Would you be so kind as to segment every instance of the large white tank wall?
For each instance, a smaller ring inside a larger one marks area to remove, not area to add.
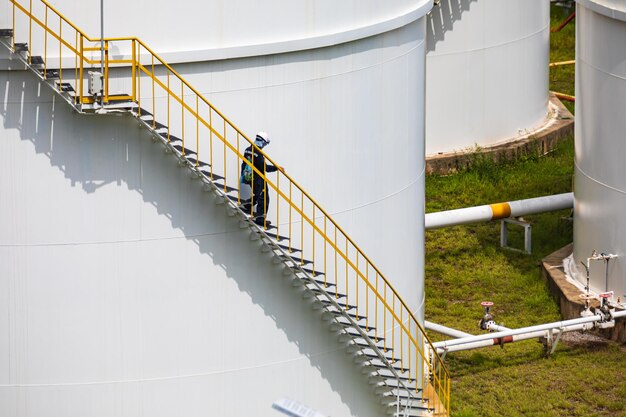
[[[175,61],[202,61],[176,64],[176,69],[232,121],[250,135],[261,129],[269,131],[275,141],[267,150],[330,213],[389,279],[415,312],[423,305],[423,198],[424,84],[426,13],[432,5],[432,0],[396,0],[391,2],[350,3],[353,7],[333,5],[337,10],[327,14],[328,2],[316,2],[314,11],[283,9],[285,3],[226,2],[220,3],[234,22],[221,21],[206,10],[199,9],[197,3],[187,11],[179,1],[170,15],[173,21],[190,16],[174,33],[175,41],[160,26],[156,27],[149,17],[151,12],[163,16],[171,2],[153,3],[141,20],[135,18],[122,26],[140,38],[151,40],[153,34],[155,44],[150,45],[157,53],[176,57]],[[187,39],[196,39],[199,28],[231,24],[250,34],[245,41],[240,39],[226,50],[210,42],[197,47],[193,54],[183,54]],[[259,28],[251,25],[266,13],[266,9],[280,9],[284,20],[305,18],[314,23],[326,19],[330,22],[305,32],[302,25],[288,33],[276,24],[263,26],[265,33],[277,32],[273,43],[258,37]],[[92,27],[90,33],[98,28],[93,16],[75,2],[59,1],[55,7],[69,16],[80,27]],[[131,6],[113,1],[106,8],[124,11]],[[192,24],[197,15],[209,16],[200,26]],[[181,121],[174,119],[168,123],[176,131]],[[264,55],[292,48],[293,52]],[[119,24],[111,17],[112,30]],[[211,59],[216,57],[239,57],[235,59]],[[112,93],[121,90],[112,85]]]
[[[626,153],[626,63],[626,4],[622,1],[578,1],[576,14],[576,86],[575,163],[574,257],[576,265],[586,261],[593,251],[617,254],[618,258],[609,261],[608,289],[605,284],[605,265],[603,261],[591,261],[591,287],[595,292],[614,291],[617,297],[626,293],[626,272],[623,258],[626,254],[626,224],[623,218],[626,205],[626,165],[623,160]],[[577,279],[584,284],[586,278],[583,268],[579,267]]]
[[[250,135],[261,129],[268,131],[274,140],[265,150],[292,175],[337,221],[392,282],[414,309],[421,300],[423,268],[423,164],[425,19],[423,18],[402,28],[380,35],[329,48],[263,57],[176,66],[219,108]]]
[[[483,147],[529,134],[547,121],[548,105],[549,21],[550,23],[549,0],[442,0],[432,11],[428,19],[428,34],[426,110],[426,155],[455,151],[465,151],[477,145]]]
[[[169,62],[188,62],[212,59],[259,55],[328,46],[385,32],[394,27],[400,27],[429,11],[434,0],[346,0],[339,2],[332,0],[319,0],[303,2],[289,2],[278,0],[255,1],[251,0],[214,0],[206,3],[193,0],[136,2],[120,0],[105,0],[104,5],[104,37],[119,37],[136,36],[149,44]],[[88,2],[69,0],[56,0],[50,3],[60,12],[92,38],[100,38],[100,1]],[[5,27],[11,27],[12,10],[8,1],[0,3],[0,22]],[[33,0],[33,11],[44,10],[39,0]],[[28,8],[29,0],[18,0]],[[24,29],[26,25],[19,25],[18,29]]]
[[[8,417],[203,416],[211,415],[244,416],[270,413],[271,402],[282,397],[294,398],[329,415],[374,416],[382,412],[370,392],[368,383],[315,313],[272,262],[207,193],[157,145],[128,117],[78,116],[26,71],[0,71],[0,232],[0,348],[0,415]]]
[[[422,17],[402,27],[377,35],[325,48],[255,57],[176,64],[175,69],[235,124],[251,137],[259,130],[269,131],[273,143],[265,149],[338,223],[381,270],[413,310],[422,315],[423,293],[424,97],[424,68],[426,19]],[[114,92],[130,92],[130,81],[114,71]],[[173,116],[168,123],[174,134],[180,129],[181,119]],[[157,91],[156,102],[160,110],[166,107],[167,97]],[[142,92],[143,101],[152,93],[146,80]],[[201,143],[201,155],[209,155],[209,142]],[[167,125],[165,112],[159,111],[156,118]],[[287,211],[283,211],[282,221],[288,221]]]

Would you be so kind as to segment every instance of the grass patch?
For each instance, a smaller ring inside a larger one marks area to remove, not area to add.
[[[446,357],[452,378],[452,397],[451,412],[454,417],[499,416],[626,416],[626,347],[608,341],[576,342],[561,342],[553,356],[546,357],[542,346],[535,339],[497,347],[452,353]],[[572,224],[562,218],[569,216],[569,210],[526,217],[533,223],[533,253],[529,256],[499,248],[499,224],[494,222],[434,230],[426,232],[426,319],[479,335],[478,322],[482,314],[479,302],[487,299],[496,303],[492,310],[498,323],[513,328],[560,320],[558,305],[550,295],[546,283],[541,279],[539,266],[542,258],[572,241]],[[431,212],[567,192],[572,190],[574,151],[574,138],[570,138],[545,157],[529,156],[515,162],[495,163],[489,158],[477,154],[470,170],[451,176],[429,176],[426,180],[426,211]],[[574,59],[575,41],[575,19],[560,32],[551,34],[551,62]],[[574,65],[550,68],[550,90],[574,95]],[[556,27],[573,11],[552,6],[551,26]],[[522,237],[512,233],[511,243],[521,246]],[[564,102],[571,112],[575,112],[573,103]],[[431,332],[434,341],[446,338]]]
[[[626,416],[624,373],[626,369],[626,349],[609,341],[600,345],[571,345],[561,342],[553,356],[545,357],[543,346],[534,339],[504,346],[449,354],[446,359],[452,375],[452,416]],[[533,223],[533,254],[529,256],[499,248],[499,224],[495,222],[434,230],[426,232],[426,315],[429,320],[475,334],[480,333],[477,325],[482,313],[479,302],[487,299],[496,303],[493,309],[498,323],[514,328],[560,320],[558,307],[540,276],[540,259],[572,241],[572,225],[562,218],[570,215],[567,210],[526,217]],[[560,193],[571,191],[573,168],[573,137],[561,143],[550,155],[497,165],[486,160],[465,172],[451,176],[428,176],[426,182],[426,208],[429,212]],[[432,333],[434,341],[445,337]]]
[[[575,19],[560,31],[550,34],[550,62],[561,62],[575,59]],[[575,69],[575,65],[564,65],[550,68],[550,75],[549,86],[550,90],[571,95],[575,95],[575,85],[574,81]],[[571,8],[551,6],[551,28],[557,28],[574,10],[574,1]],[[564,104],[573,114],[575,110],[575,104],[571,102],[563,101]]]

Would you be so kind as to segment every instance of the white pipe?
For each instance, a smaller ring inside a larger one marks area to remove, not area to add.
[[[433,229],[450,226],[501,219],[509,217],[515,217],[564,209],[572,208],[574,200],[573,193],[565,193],[556,195],[539,197],[535,198],[472,207],[426,214],[425,217],[425,225],[426,229]]]
[[[456,345],[493,339],[505,338],[510,336],[514,336],[539,331],[543,331],[564,328],[574,325],[594,322],[603,320],[605,318],[601,315],[597,314],[592,316],[563,321],[544,324],[494,333],[486,334],[464,338],[438,342],[437,342],[432,345],[436,348],[447,348]]]
[[[488,330],[496,332],[511,330],[511,329],[504,326],[498,325],[494,323],[488,323],[487,326]]]
[[[626,317],[626,310],[622,310],[617,312],[612,313],[612,316],[613,318]]]
[[[470,337],[474,335],[467,333],[435,323],[429,321],[425,321],[425,328],[451,337],[459,338]]]
[[[469,350],[478,348],[504,344],[540,337],[549,336],[548,330],[540,330],[527,333],[504,337],[471,342],[465,343],[443,348],[436,348],[439,354],[465,350]],[[594,323],[581,323],[557,329],[553,329],[553,334],[556,335],[560,333],[583,330],[589,330],[594,327]]]

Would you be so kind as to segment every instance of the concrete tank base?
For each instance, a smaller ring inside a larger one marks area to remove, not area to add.
[[[556,147],[558,143],[574,134],[574,117],[558,98],[550,92],[550,112],[543,125],[531,132],[526,132],[522,135],[511,138],[490,146],[431,155],[426,156],[426,174],[451,174],[469,168],[476,159],[476,154],[489,156],[496,162],[510,161],[526,155],[543,155]]]
[[[541,268],[542,277],[548,282],[551,293],[559,303],[562,318],[565,320],[570,319],[579,318],[581,310],[584,308],[584,303],[579,296],[583,293],[579,288],[568,281],[566,275],[563,270],[563,260],[572,254],[573,248],[573,244],[569,244],[542,259]],[[622,343],[626,343],[626,317],[621,317],[616,320],[616,324],[614,328],[604,329],[594,332],[605,338]],[[600,303],[596,300],[591,300],[591,308],[598,308]]]

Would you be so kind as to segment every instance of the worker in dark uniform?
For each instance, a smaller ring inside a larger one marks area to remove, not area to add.
[[[252,189],[251,200],[244,201],[240,207],[245,213],[250,213],[253,208],[255,209],[253,215],[255,224],[262,225],[269,223],[265,219],[270,202],[266,181],[243,160],[241,167],[241,177],[240,181],[244,184],[250,185]],[[244,154],[245,159],[252,162],[257,171],[265,174],[279,170],[284,172],[284,168],[266,164],[264,155],[258,150],[262,149],[270,143],[270,139],[267,132],[261,131],[256,135],[254,143],[259,149],[256,148],[252,145],[245,149]]]

